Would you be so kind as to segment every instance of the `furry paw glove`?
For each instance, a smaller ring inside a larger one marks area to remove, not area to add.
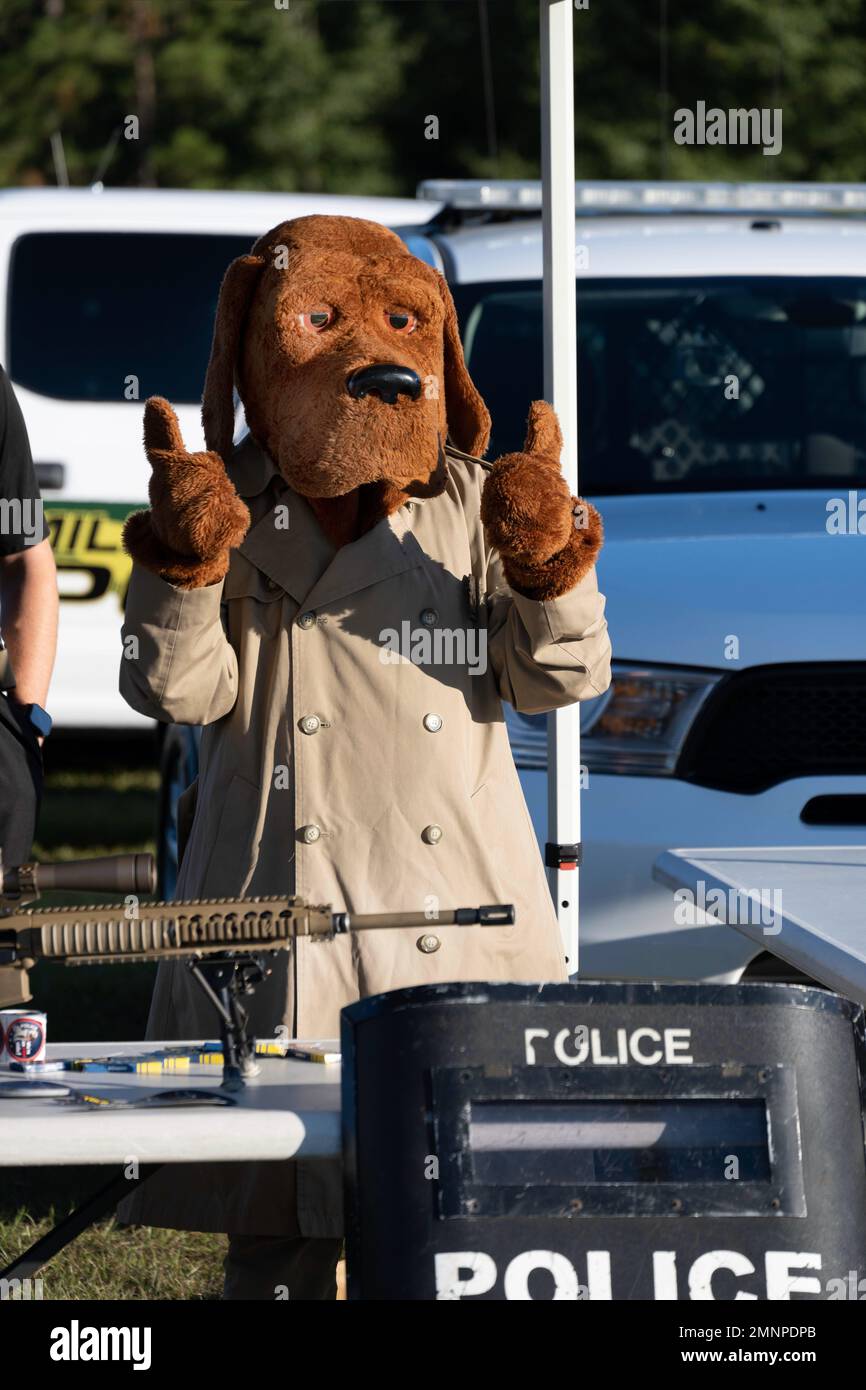
[[[144,422],[144,447],[152,469],[149,486],[150,510],[133,513],[126,522],[123,535],[124,548],[136,562],[177,587],[190,589],[208,586],[223,578],[228,568],[230,549],[241,543],[250,524],[250,514],[228,478],[222,458],[215,452],[187,453],[176,416],[169,402],[155,396],[146,402]]]
[[[550,600],[569,592],[592,567],[601,547],[603,531],[600,516],[592,506],[572,497],[560,470],[562,438],[555,412],[545,401],[535,401],[530,408],[524,451],[503,455],[493,466],[482,493],[481,516],[489,543],[499,551],[510,587],[533,600]]]

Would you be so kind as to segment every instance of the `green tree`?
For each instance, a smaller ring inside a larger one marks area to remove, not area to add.
[[[675,0],[589,0],[589,8],[574,10],[576,169],[581,178],[777,179],[860,180],[865,178],[866,102],[861,78],[866,62],[866,0]],[[402,33],[416,33],[419,48],[408,63],[407,121],[393,131],[397,163],[408,185],[415,176],[514,176],[540,173],[538,0],[488,0],[490,61],[496,119],[495,150],[486,138],[483,45],[479,1],[403,0],[394,6]],[[783,113],[783,150],[777,157],[766,157],[755,147],[678,146],[673,141],[674,113],[680,106],[694,108],[697,99],[721,108],[780,107]],[[420,112],[439,112],[441,139],[425,148],[420,137]]]
[[[409,193],[420,178],[441,176],[537,177],[539,164],[538,0],[287,0],[190,0],[0,0],[0,183],[55,183],[52,136],[60,131],[71,182],[84,185],[103,172],[109,184]],[[589,9],[575,9],[576,157],[579,178],[863,179],[866,115],[861,75],[866,65],[866,0],[589,0]],[[678,146],[673,141],[674,112],[702,100],[717,108],[780,107],[783,113],[783,150],[770,159],[754,147]],[[139,118],[139,140],[126,139],[126,116]]]
[[[277,9],[272,0],[46,0],[37,10],[31,0],[2,0],[0,7],[0,181],[6,184],[55,183],[51,136],[61,133],[70,182],[85,185],[103,171],[107,183],[199,187],[392,192],[396,186],[389,156],[388,115],[398,95],[401,70],[412,43],[398,36],[388,7],[368,0],[342,6],[339,25],[311,0],[292,0],[288,9]]]

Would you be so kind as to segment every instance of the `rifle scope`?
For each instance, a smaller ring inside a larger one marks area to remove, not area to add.
[[[0,861],[0,896],[10,897],[19,895],[31,901],[49,890],[60,890],[152,895],[156,890],[156,870],[153,856],[146,853],[133,853],[45,864],[30,863],[4,869]]]

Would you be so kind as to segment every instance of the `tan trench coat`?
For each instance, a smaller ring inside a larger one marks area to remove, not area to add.
[[[558,981],[566,977],[561,942],[537,845],[510,752],[500,701],[526,712],[544,711],[604,692],[609,682],[610,644],[594,571],[556,601],[536,602],[509,592],[497,556],[488,550],[479,515],[484,466],[449,450],[447,487],[441,495],[406,505],[353,544],[334,552],[304,499],[287,487],[249,435],[236,451],[228,472],[251,511],[252,525],[222,584],[185,592],[134,566],[123,637],[138,636],[138,659],[121,660],[120,690],[132,708],[160,720],[204,725],[195,807],[176,894],[184,898],[290,893],[351,911],[424,910],[513,901],[517,911],[513,928],[429,928],[442,944],[433,954],[420,951],[418,929],[373,932],[325,943],[301,939],[254,995],[250,1013],[257,1036],[271,1036],[282,1023],[297,1037],[338,1037],[340,1008],[362,996],[416,984],[460,980]],[[163,1171],[125,1205],[124,1220],[199,1230],[321,1236],[341,1233],[337,1165],[287,1164],[201,1165],[181,1183],[178,1168]],[[147,1032],[152,1039],[215,1036],[215,1016],[181,965],[161,966]]]

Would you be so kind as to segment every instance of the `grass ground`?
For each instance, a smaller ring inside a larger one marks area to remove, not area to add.
[[[104,853],[154,850],[157,784],[154,744],[147,738],[119,745],[94,740],[49,744],[46,751],[46,790],[33,856],[41,860],[67,859]],[[145,1228],[119,1230],[112,1220],[100,1222],[53,1260],[41,1273],[43,1299],[213,1299],[220,1295],[225,1237]],[[155,968],[144,965],[67,968],[41,964],[30,974],[35,1006],[47,1012],[50,1041],[115,1040],[142,1037]],[[4,1171],[0,1197],[0,1269],[9,1263],[60,1219],[117,1174],[98,1169],[22,1168]],[[46,898],[43,903],[92,901],[94,896],[63,893]]]

